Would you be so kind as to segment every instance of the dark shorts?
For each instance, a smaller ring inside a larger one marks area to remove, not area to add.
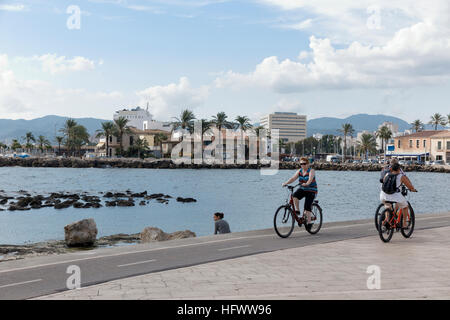
[[[315,196],[317,194],[313,193],[315,192],[305,191],[301,189],[297,189],[297,191],[292,196],[300,200],[304,198],[305,198],[304,209],[304,210],[312,212],[312,203],[314,202]]]

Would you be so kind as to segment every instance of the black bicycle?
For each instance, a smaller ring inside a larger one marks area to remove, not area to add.
[[[299,226],[305,225],[305,229],[311,234],[317,234],[321,228],[322,224],[322,208],[318,205],[318,200],[314,200],[312,207],[312,213],[309,225],[306,216],[304,212],[302,217],[300,217],[295,213],[295,209],[293,197],[293,191],[295,187],[300,186],[299,184],[295,186],[289,186],[287,187],[290,192],[286,200],[286,203],[278,208],[275,213],[274,218],[274,228],[277,234],[282,238],[286,238],[290,236],[294,229],[295,223],[296,221]]]

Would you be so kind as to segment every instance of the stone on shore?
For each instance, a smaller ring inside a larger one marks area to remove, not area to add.
[[[196,237],[195,233],[189,230],[182,231],[178,231],[169,234],[162,231],[161,229],[153,227],[146,227],[140,234],[140,239],[142,243],[145,243],[157,241],[162,241],[180,239],[187,238]]]
[[[65,235],[65,241],[67,246],[91,246],[95,243],[98,232],[97,227],[95,222],[93,218],[89,219],[86,219],[69,224],[64,227]]]

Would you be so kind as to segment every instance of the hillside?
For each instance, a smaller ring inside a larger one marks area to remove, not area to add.
[[[28,120],[18,119],[20,120],[0,119],[0,142],[10,143],[14,139],[20,139],[25,136],[26,132],[32,132],[36,139],[39,135],[43,135],[53,143],[55,143],[55,136],[62,134],[58,131],[63,127],[65,122],[69,118],[51,115],[45,117]],[[76,118],[77,123],[85,126],[89,134],[93,135],[95,131],[101,128],[101,123],[107,120],[91,118]]]
[[[395,123],[399,125],[399,131],[410,129],[411,125],[407,122],[399,118],[391,116],[382,115],[357,114],[343,119],[330,117],[323,117],[307,121],[307,128],[308,136],[311,136],[316,133],[328,134],[332,134],[336,135],[340,133],[337,130],[341,128],[344,123],[351,123],[356,133],[365,130],[372,131],[376,131],[381,123],[387,121]]]

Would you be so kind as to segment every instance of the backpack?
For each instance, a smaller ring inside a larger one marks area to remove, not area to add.
[[[392,174],[390,173],[384,178],[383,183],[382,190],[387,194],[393,194],[400,191],[396,184],[396,181],[398,174]]]

